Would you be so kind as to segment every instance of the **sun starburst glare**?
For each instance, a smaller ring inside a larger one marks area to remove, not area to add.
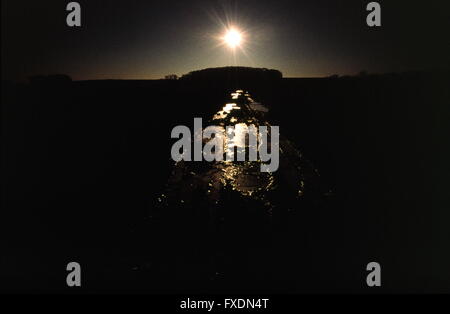
[[[236,29],[232,28],[231,28],[229,29],[228,29],[223,37],[224,42],[229,48],[234,49],[241,46],[241,45],[243,41],[243,37],[242,32]]]

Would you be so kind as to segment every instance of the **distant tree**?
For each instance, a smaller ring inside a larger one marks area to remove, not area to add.
[[[177,80],[178,78],[179,77],[175,74],[168,74],[170,75],[166,75],[165,78],[167,80]]]

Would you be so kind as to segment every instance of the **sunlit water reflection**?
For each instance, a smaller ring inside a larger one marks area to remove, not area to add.
[[[261,143],[263,138],[256,133],[260,124],[256,118],[250,105],[255,103],[249,93],[239,90],[231,94],[231,98],[237,102],[232,103],[228,103],[218,112],[213,117],[212,122],[217,125],[215,131],[219,138],[224,144],[224,151],[228,158],[223,158],[229,160],[219,161],[213,164],[212,168],[218,171],[213,175],[216,180],[220,181],[222,187],[229,185],[232,189],[246,196],[256,196],[255,193],[267,191],[273,188],[275,180],[272,173],[261,173],[260,168],[261,160],[249,161],[249,151],[257,152]],[[226,133],[225,126],[234,127],[234,136],[230,137],[231,129]],[[258,103],[261,114],[262,113],[268,112],[267,108]],[[245,160],[237,161],[239,151],[243,154]],[[251,138],[255,138],[252,142]]]
[[[224,160],[209,162],[189,162],[181,161],[176,163],[168,183],[172,201],[176,199],[183,205],[200,202],[198,198],[193,197],[192,193],[196,191],[211,205],[218,204],[223,197],[224,191],[232,191],[242,197],[251,199],[260,203],[271,213],[275,194],[278,202],[286,197],[303,198],[306,187],[306,182],[317,175],[316,170],[303,159],[299,151],[287,140],[280,137],[280,168],[276,173],[261,172],[261,161],[258,153],[256,159],[251,160],[249,156],[250,150],[259,151],[263,138],[267,139],[267,147],[271,147],[270,136],[264,137],[258,134],[257,140],[251,140],[249,134],[261,126],[267,126],[270,133],[270,125],[267,121],[268,108],[262,104],[255,101],[249,93],[242,90],[238,90],[230,94],[230,100],[212,118],[208,124],[213,130],[218,140],[223,142]],[[226,133],[226,127],[234,127],[234,137],[230,138]],[[200,132],[194,135],[198,141],[200,137],[204,145],[211,139],[204,139]],[[241,162],[236,160],[238,156],[243,157]],[[227,153],[231,158],[227,159]]]

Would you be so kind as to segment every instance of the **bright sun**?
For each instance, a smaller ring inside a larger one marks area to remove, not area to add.
[[[235,29],[229,29],[224,36],[223,39],[226,45],[233,49],[240,46],[242,42],[242,33]]]

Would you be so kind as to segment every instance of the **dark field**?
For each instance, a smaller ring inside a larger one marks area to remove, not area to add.
[[[373,293],[366,285],[366,264],[372,261],[378,261],[383,267],[383,285],[375,292],[448,292],[450,285],[449,221],[448,162],[449,72],[370,75],[309,79],[221,79],[141,81],[66,81],[62,79],[35,81],[31,84],[2,83],[2,194],[0,290],[67,292],[65,265],[75,260],[83,266],[83,292],[275,292],[304,293],[352,292]],[[249,91],[255,99],[270,108],[268,118],[272,125],[280,125],[280,134],[291,141],[320,174],[319,196],[301,205],[286,198],[268,222],[254,212],[256,204],[231,196],[222,210],[227,218],[223,229],[211,224],[208,208],[191,206],[188,211],[158,208],[157,200],[166,190],[173,163],[170,157],[172,127],[179,125],[192,126],[194,117],[203,117],[205,122],[224,105],[229,94],[238,88]]]

